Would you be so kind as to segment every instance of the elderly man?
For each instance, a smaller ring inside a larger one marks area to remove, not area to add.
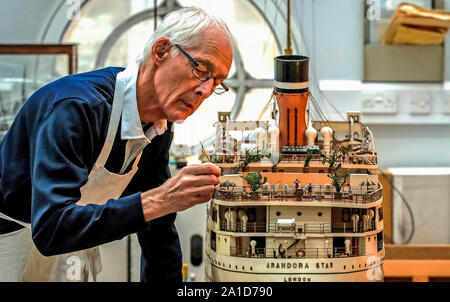
[[[210,200],[221,170],[212,163],[185,167],[174,177],[169,179],[168,152],[172,138],[172,123],[182,121],[194,113],[209,95],[229,90],[223,80],[227,78],[232,63],[234,40],[225,23],[196,8],[187,8],[169,14],[151,37],[137,64],[132,64],[126,68],[108,68],[62,78],[41,88],[30,97],[19,112],[11,128],[0,145],[0,281],[87,281],[90,270],[94,278],[101,269],[98,246],[136,232],[142,249],[141,263],[141,281],[181,281],[181,249],[174,223],[176,212]]]

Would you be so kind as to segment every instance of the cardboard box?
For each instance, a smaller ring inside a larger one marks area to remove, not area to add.
[[[364,45],[364,81],[373,82],[443,82],[444,68],[444,47],[441,45],[393,45],[371,44]]]

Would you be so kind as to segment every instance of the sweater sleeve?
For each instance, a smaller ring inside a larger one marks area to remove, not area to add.
[[[123,238],[127,235],[138,231],[146,227],[141,202],[140,192],[117,199],[111,199],[102,205],[89,204],[85,206],[80,206],[75,203],[81,198],[80,188],[87,182],[90,168],[95,161],[98,154],[99,137],[102,129],[102,115],[106,108],[93,108],[84,101],[75,99],[66,99],[55,104],[39,123],[35,131],[35,141],[32,145],[32,196],[31,215],[32,237],[37,248],[43,255],[47,256],[75,251],[92,247]]]

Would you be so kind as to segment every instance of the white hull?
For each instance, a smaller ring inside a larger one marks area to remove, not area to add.
[[[219,255],[209,250],[205,269],[206,281],[219,282],[369,282],[384,281],[384,275],[383,266],[384,258],[384,250],[375,255],[355,257],[343,258],[309,259],[265,259],[236,257]]]

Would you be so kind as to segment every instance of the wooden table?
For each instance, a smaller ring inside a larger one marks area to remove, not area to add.
[[[450,245],[407,245],[385,244],[386,257],[384,264],[385,281],[409,281],[418,282],[441,281],[450,282]]]

